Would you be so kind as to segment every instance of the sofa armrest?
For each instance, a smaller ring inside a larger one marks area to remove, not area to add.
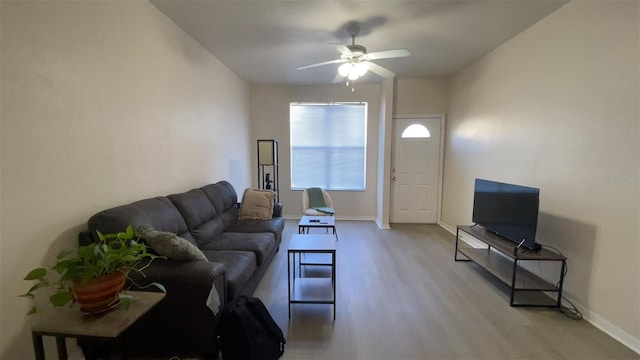
[[[191,303],[195,306],[200,305],[204,305],[213,287],[215,286],[220,298],[221,306],[223,306],[226,298],[225,289],[225,281],[226,269],[222,264],[206,261],[188,261],[168,259],[155,259],[145,268],[142,273],[135,271],[130,272],[129,277],[133,281],[132,290],[158,291],[156,287],[143,288],[153,282],[161,283],[166,289],[167,295],[164,302],[173,302],[173,298],[181,297],[180,304],[184,305],[183,301],[187,301]]]
[[[92,243],[93,242],[97,241],[97,239],[91,231],[86,230],[79,233],[78,238],[79,246],[86,246]]]
[[[274,205],[272,218],[281,217],[282,217],[283,206],[282,203],[275,203]]]
[[[153,353],[159,357],[166,357],[166,355],[189,351],[213,358],[218,350],[216,340],[217,336],[216,329],[219,318],[220,311],[225,305],[226,297],[226,268],[220,263],[205,261],[188,261],[169,259],[155,259],[150,263],[142,263],[143,272],[129,271],[130,290],[161,291],[155,287],[144,287],[154,282],[162,284],[166,289],[166,295],[164,299],[125,331],[122,336],[128,347],[148,356]],[[216,315],[209,306],[209,298],[213,288],[218,292],[220,307]],[[79,245],[87,245],[96,240],[94,234],[88,231],[84,231],[79,234]],[[85,341],[82,345],[84,351],[91,351],[93,344]]]
[[[167,259],[155,259],[144,271],[144,275],[132,271],[129,276],[141,287],[153,282],[160,282],[166,289],[166,295],[163,300],[129,328],[124,335],[124,341],[130,346],[147,355],[160,352],[154,356],[162,357],[172,353],[191,351],[207,358],[214,358],[217,351],[217,325],[226,297],[226,269],[222,264],[206,261],[187,261]],[[220,308],[215,316],[208,306],[208,299],[213,286],[219,294]],[[160,291],[154,287],[149,287],[144,291]],[[132,290],[138,288],[132,284]]]
[[[187,261],[168,259],[155,259],[149,264],[144,263],[145,268],[142,274],[137,271],[131,271],[128,275],[133,282],[132,290],[160,291],[156,287],[144,288],[147,285],[153,282],[157,282],[163,285],[167,290],[167,298],[172,298],[174,293],[182,293],[186,291],[190,296],[198,298],[204,295],[206,300],[211,290],[211,286],[215,286],[220,296],[222,302],[226,297],[226,270],[224,266],[218,263],[205,261]],[[94,234],[89,231],[84,231],[79,234],[79,246],[88,245],[95,240]],[[222,307],[225,304],[221,302]]]

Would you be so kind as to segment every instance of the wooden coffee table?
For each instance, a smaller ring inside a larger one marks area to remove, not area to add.
[[[309,230],[312,228],[319,228],[329,230],[330,228],[338,241],[338,237],[335,225],[335,217],[331,216],[303,216],[299,222],[298,226],[299,234],[309,234]]]
[[[104,313],[95,315],[83,315],[77,306],[66,307],[52,310],[53,314],[36,323],[31,327],[35,354],[35,358],[40,360],[45,358],[42,336],[55,336],[59,360],[68,358],[65,340],[66,337],[75,338],[81,337],[117,339],[119,335],[166,296],[162,292],[150,292],[134,291],[129,292],[133,297],[129,310],[120,307]],[[120,344],[122,351],[126,351],[124,344]]]

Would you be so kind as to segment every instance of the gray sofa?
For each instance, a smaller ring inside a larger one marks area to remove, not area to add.
[[[123,231],[130,223],[134,226],[149,225],[156,230],[174,233],[195,245],[204,253],[209,261],[189,261],[170,259],[155,259],[144,272],[144,277],[131,273],[136,284],[143,286],[151,282],[158,282],[164,285],[167,291],[165,299],[131,327],[123,336],[129,352],[137,356],[192,355],[207,358],[215,358],[217,353],[216,326],[218,318],[210,307],[215,301],[210,298],[217,295],[222,306],[238,296],[252,294],[279,248],[285,221],[281,218],[282,206],[275,203],[273,219],[266,220],[240,221],[236,191],[229,182],[223,181],[182,193],[147,199],[102,211],[91,217],[88,222],[89,231],[80,234],[80,243],[84,244],[95,240],[94,232],[111,233]],[[95,346],[84,345],[85,354],[97,351]]]

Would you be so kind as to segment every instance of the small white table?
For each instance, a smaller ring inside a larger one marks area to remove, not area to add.
[[[288,302],[289,318],[291,318],[291,305],[296,303],[315,304],[329,304],[333,305],[333,318],[335,321],[336,307],[336,239],[333,235],[327,234],[294,234],[291,239],[288,249]],[[329,278],[307,277],[303,277],[300,269],[301,265],[323,265],[331,267],[331,275]],[[301,264],[300,254],[328,254],[332,257],[330,263],[307,263]],[[300,268],[296,273],[296,267]]]
[[[303,216],[299,222],[298,226],[299,234],[309,234],[309,229],[316,228],[331,229],[333,234],[337,241],[338,237],[335,225],[335,216]]]

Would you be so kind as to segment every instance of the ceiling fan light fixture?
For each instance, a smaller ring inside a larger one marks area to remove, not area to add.
[[[355,64],[355,69],[360,77],[366,74],[369,69],[369,63],[366,61],[362,61]]]
[[[353,66],[349,63],[344,63],[338,68],[338,72],[341,76],[345,77],[348,76],[351,71],[352,67]]]
[[[307,69],[332,64],[341,64],[338,68],[338,74],[343,77],[348,78],[347,83],[358,79],[368,73],[369,70],[376,75],[386,78],[392,78],[396,74],[377,64],[375,61],[381,59],[397,58],[410,56],[411,52],[407,49],[400,48],[396,49],[385,50],[369,53],[364,46],[355,43],[355,37],[359,34],[360,29],[357,23],[352,23],[347,30],[351,36],[352,40],[350,45],[340,44],[333,44],[340,54],[340,58],[336,59],[299,67],[298,70]]]

